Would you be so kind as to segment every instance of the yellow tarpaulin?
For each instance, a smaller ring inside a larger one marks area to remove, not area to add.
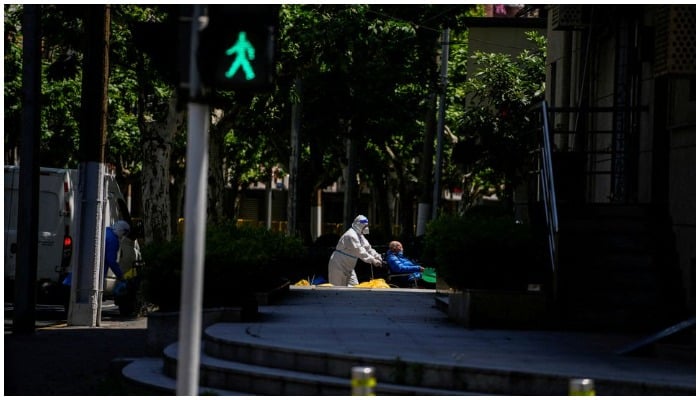
[[[390,287],[386,282],[384,279],[378,278],[380,279],[373,279],[367,282],[363,282],[355,286],[355,287],[366,288],[390,288]]]
[[[368,288],[390,288],[390,287],[385,280],[380,278],[381,279],[373,279],[369,281],[361,283],[353,287]],[[292,286],[311,286],[310,282],[305,279],[301,279]],[[326,287],[334,286],[329,283],[325,283],[315,286]]]

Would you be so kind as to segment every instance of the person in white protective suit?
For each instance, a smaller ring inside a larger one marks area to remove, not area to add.
[[[364,235],[369,234],[368,219],[363,215],[358,215],[354,220],[351,227],[341,236],[330,258],[328,266],[329,274],[329,282],[335,286],[354,286],[359,284],[355,270],[355,266],[358,259],[375,266],[382,266],[382,258],[380,254],[373,249]]]

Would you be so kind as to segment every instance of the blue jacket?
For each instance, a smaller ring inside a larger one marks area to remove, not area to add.
[[[403,252],[399,252],[397,253],[390,250],[387,253],[387,262],[391,273],[396,274],[406,274],[410,273],[411,275],[407,277],[407,280],[417,280],[422,278],[422,275],[420,271],[420,266],[416,264],[408,258],[404,257]]]
[[[107,227],[106,230],[104,251],[105,255],[104,259],[105,273],[109,267],[114,273],[119,280],[123,279],[123,273],[117,260],[120,245],[120,241],[117,235],[113,231],[111,227]],[[62,282],[63,285],[70,286],[72,278],[72,272],[69,272]]]
[[[117,235],[113,231],[111,227],[107,227],[106,229],[105,250],[104,248],[105,254],[104,262],[105,266],[105,273],[108,268],[112,270],[118,279],[123,279],[123,274],[119,264],[117,261],[117,257],[120,245],[120,241]]]

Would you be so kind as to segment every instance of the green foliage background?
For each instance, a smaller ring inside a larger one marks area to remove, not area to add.
[[[468,200],[494,190],[508,198],[507,186],[518,181],[518,169],[529,146],[527,131],[532,126],[522,112],[542,95],[544,76],[544,38],[530,35],[539,50],[523,52],[515,58],[497,54],[470,53],[467,18],[484,14],[482,5],[361,5],[283,4],[281,10],[277,86],[269,93],[254,94],[214,91],[211,108],[224,111],[226,123],[212,125],[212,143],[217,142],[217,172],[223,176],[221,185],[231,189],[233,195],[255,182],[266,179],[274,166],[284,171],[289,162],[292,103],[301,101],[301,186],[305,202],[314,191],[336,181],[347,163],[345,139],[351,136],[360,143],[358,172],[361,183],[383,200],[391,193],[409,204],[421,195],[421,165],[433,162],[423,151],[431,95],[438,91],[440,38],[443,27],[451,27],[451,36],[446,125],[459,143],[444,142],[443,188],[465,187]],[[111,20],[109,102],[106,162],[115,166],[118,179],[138,179],[143,165],[143,143],[155,138],[143,136],[144,125],[160,122],[168,111],[168,100],[175,89],[134,39],[136,23],[165,21],[174,6],[111,4]],[[83,13],[80,7],[61,5],[42,5],[42,122],[41,159],[44,166],[76,168],[78,163],[80,103],[83,51]],[[21,21],[23,5],[5,5],[5,163],[16,161],[12,153],[18,147],[21,130]],[[165,166],[164,178],[172,181],[173,227],[179,215],[177,188],[184,187],[186,138],[182,131],[175,133],[171,144],[171,165]],[[466,63],[475,61],[479,71],[473,76],[466,76]],[[223,188],[209,199],[224,205]],[[388,209],[380,211],[383,225],[389,225]],[[227,202],[228,217],[236,216],[231,202]],[[299,78],[303,86],[298,92],[294,83]],[[386,229],[377,221],[375,232]],[[507,118],[500,112],[507,109]]]
[[[428,223],[423,252],[426,264],[435,265],[437,273],[450,287],[457,289],[491,289],[526,290],[528,282],[542,283],[546,273],[543,259],[542,242],[530,225],[515,222],[510,213],[505,213],[501,207],[480,206],[469,209],[464,215],[444,215]]]
[[[225,222],[207,229],[205,248],[203,307],[238,306],[251,302],[256,290],[266,290],[279,283],[281,278],[292,279],[303,275],[303,260],[306,253],[300,239],[260,228],[237,228],[233,222]],[[169,242],[152,244],[143,248],[143,257],[148,261],[141,273],[141,291],[144,301],[157,306],[160,311],[174,311],[180,308],[182,277],[182,240],[179,238]]]

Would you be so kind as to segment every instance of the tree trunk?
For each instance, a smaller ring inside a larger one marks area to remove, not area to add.
[[[399,218],[401,229],[400,236],[404,241],[408,238],[412,238],[415,236],[414,229],[414,191],[410,183],[406,184],[402,184],[399,188]]]
[[[208,222],[213,223],[222,222],[225,218],[225,212],[224,208],[225,200],[225,176],[226,162],[224,153],[226,148],[224,144],[226,133],[233,129],[234,117],[234,111],[223,115],[223,111],[218,109],[214,111],[214,119],[213,123],[210,127],[209,154],[209,175],[207,216]]]
[[[297,235],[298,231],[298,209],[299,191],[298,184],[299,178],[300,146],[301,122],[303,98],[303,88],[301,78],[296,78],[294,84],[292,91],[297,93],[297,101],[292,102],[291,118],[289,175],[287,207],[287,235]]]
[[[421,188],[421,195],[419,201],[419,218],[417,222],[417,229],[416,236],[422,235],[425,231],[425,226],[430,216],[429,212],[432,201],[432,189],[434,142],[436,131],[436,100],[437,96],[435,92],[431,92],[428,101],[428,107],[425,119],[425,126],[423,147],[423,151],[421,159],[421,171],[419,184]]]
[[[312,176],[307,173],[298,174],[297,184],[298,190],[296,206],[296,235],[305,243],[309,244],[312,242],[311,229],[311,208],[312,200],[315,199],[315,187]],[[299,171],[308,171],[311,169],[309,160],[303,160],[300,165]]]
[[[358,184],[357,180],[358,162],[358,147],[357,140],[351,136],[350,128],[348,126],[348,135],[346,139],[346,153],[347,165],[345,171],[344,212],[344,230],[350,227],[354,219],[358,214]]]
[[[169,108],[165,121],[147,124],[143,120],[143,107],[140,112],[140,127],[143,140],[142,145],[143,161],[142,196],[144,222],[145,243],[169,241],[172,237],[170,197],[170,175],[169,171],[173,140],[184,120],[184,112],[177,110],[177,95],[174,90],[169,102]]]
[[[210,129],[209,152],[209,170],[207,202],[207,219],[208,223],[215,224],[223,220],[224,177],[223,164],[224,166],[223,145],[223,134],[212,125]]]
[[[389,189],[386,184],[385,177],[381,174],[372,174],[372,200],[376,208],[378,213],[375,224],[384,235],[376,235],[386,239],[393,238],[392,217],[389,205],[390,198]]]

